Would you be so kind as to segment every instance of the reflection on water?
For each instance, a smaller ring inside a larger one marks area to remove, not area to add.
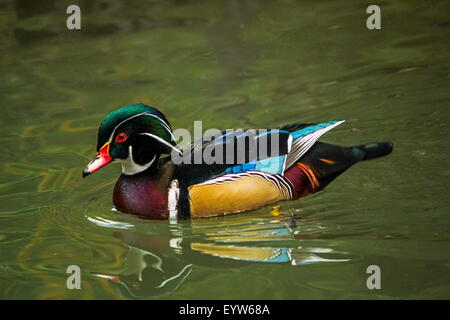
[[[139,299],[148,298],[155,296],[161,297],[175,292],[190,274],[192,269],[192,264],[188,264],[181,268],[177,274],[171,274],[172,269],[166,270],[163,267],[163,262],[161,258],[151,252],[130,246],[129,252],[125,258],[125,269],[118,274],[94,274],[100,278],[107,279],[118,285],[124,297],[130,297]],[[164,266],[172,262],[170,259],[166,259]],[[177,261],[173,261],[176,265],[181,264]]]
[[[198,299],[439,298],[449,298],[448,184],[450,75],[448,34],[450,1],[385,1],[381,4],[382,30],[372,31],[365,29],[366,5],[358,1],[272,1],[250,0],[213,1],[155,0],[150,2],[132,1],[79,0],[82,13],[82,31],[70,33],[65,26],[66,8],[70,1],[6,1],[0,5],[0,146],[0,298],[45,299],[109,299],[138,298]],[[99,121],[117,106],[140,102],[160,107],[175,128],[192,128],[194,120],[203,120],[203,128],[263,128],[295,121],[304,122],[346,119],[346,125],[327,135],[324,141],[350,145],[373,141],[393,141],[396,148],[389,157],[356,165],[319,194],[274,208],[225,217],[178,222],[150,221],[111,211],[111,192],[121,168],[113,165],[83,182],[80,171],[93,155]],[[382,271],[382,291],[366,290],[366,266],[378,264]],[[67,268],[74,263],[82,269],[82,290],[67,290]]]
[[[153,296],[161,296],[171,293],[178,288],[189,275],[193,264],[200,264],[210,267],[225,268],[242,267],[242,263],[285,263],[298,266],[327,262],[342,262],[349,261],[348,254],[341,252],[336,252],[331,248],[324,248],[278,245],[279,242],[299,244],[295,239],[301,240],[303,236],[295,217],[280,217],[277,212],[277,219],[267,218],[258,218],[247,221],[231,224],[226,221],[212,223],[206,220],[177,222],[173,221],[166,225],[167,230],[161,232],[166,235],[157,234],[153,235],[132,231],[137,226],[128,222],[115,221],[99,217],[86,217],[89,221],[99,226],[115,229],[114,236],[129,246],[129,251],[124,260],[123,270],[116,274],[95,274],[99,277],[111,280],[125,288],[127,292],[135,298],[143,298]],[[232,260],[226,264],[216,258]],[[184,236],[185,231],[188,235]]]

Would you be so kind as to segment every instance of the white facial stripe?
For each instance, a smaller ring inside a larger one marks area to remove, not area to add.
[[[132,147],[130,144],[129,149],[129,154],[127,158],[122,160],[121,159],[122,167],[122,173],[126,175],[133,175],[141,172],[147,169],[152,165],[156,158],[156,153],[154,156],[149,162],[143,165],[140,165],[136,163],[133,159]]]
[[[117,125],[115,127],[110,136],[109,141],[110,142],[112,142],[112,140],[114,136],[115,132],[119,126],[123,124],[123,123],[132,119],[140,116],[146,113],[139,113],[141,114],[137,114],[130,117],[122,121]]]
[[[140,133],[140,135],[145,135],[153,138],[167,146],[171,148],[177,152],[181,155],[182,155],[182,151],[179,149],[173,146],[169,143],[163,139],[153,134],[147,133]]]
[[[168,125],[164,120],[157,116],[152,114],[146,113],[148,112],[145,112],[131,116],[128,118],[122,121],[117,125],[115,127],[110,136],[109,141],[111,143],[118,127],[122,125],[124,123],[130,120],[140,116],[151,116],[156,118],[160,121],[163,126],[169,133],[174,142],[176,142],[176,141],[169,126]]]
[[[175,137],[173,135],[171,130],[166,122],[162,119],[155,115],[151,114],[146,114],[146,115],[154,117],[160,120],[164,127],[168,132],[170,134],[173,141],[176,142]]]

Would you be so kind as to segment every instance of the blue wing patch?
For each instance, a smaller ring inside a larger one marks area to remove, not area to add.
[[[286,154],[278,157],[268,158],[261,160],[256,163],[256,170],[274,174],[282,174],[283,172],[285,162],[286,158]]]
[[[256,161],[254,161],[240,165],[233,166],[226,169],[226,173],[239,173],[251,170],[255,170],[256,166]]]
[[[293,135],[294,140],[296,140],[307,135],[312,133],[320,129],[325,128],[329,126],[338,122],[340,121],[331,121],[329,122],[323,123],[315,125],[310,126],[297,131],[291,133],[292,137]]]
[[[273,174],[282,174],[284,167],[286,159],[286,155],[281,156],[269,158],[257,161],[254,161],[240,165],[233,166],[226,169],[226,173],[239,173],[251,170],[261,171]]]

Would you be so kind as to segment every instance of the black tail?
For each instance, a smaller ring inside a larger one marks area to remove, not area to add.
[[[320,142],[316,142],[313,146],[300,160],[299,162],[306,164],[313,169],[319,182],[319,188],[317,191],[322,189],[342,173],[354,164],[359,161],[374,159],[380,157],[385,156],[391,153],[393,149],[393,144],[389,142],[379,142],[350,147],[344,147]]]
[[[390,142],[377,142],[375,143],[370,143],[358,146],[353,147],[353,149],[357,150],[359,150],[355,152],[361,152],[365,156],[360,160],[366,160],[375,159],[380,157],[385,156],[391,153],[393,149],[393,144]]]

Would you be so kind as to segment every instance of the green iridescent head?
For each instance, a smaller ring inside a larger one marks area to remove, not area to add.
[[[161,154],[166,153],[170,153],[174,150],[181,152],[176,147],[176,141],[173,135],[170,124],[164,115],[160,111],[155,108],[140,104],[133,104],[116,110],[108,114],[101,122],[98,133],[97,152],[97,157],[91,161],[83,172],[84,177],[96,171],[107,164],[115,160],[122,160],[122,170],[124,174],[134,174],[145,170],[151,166],[156,164]]]

